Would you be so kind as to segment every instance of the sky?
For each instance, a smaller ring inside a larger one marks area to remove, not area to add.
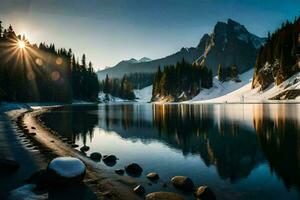
[[[0,0],[0,17],[5,27],[11,24],[17,33],[24,34],[33,44],[42,42],[53,43],[58,47],[71,48],[78,58],[85,52],[88,60],[92,61],[96,70],[105,68],[107,66],[113,66],[122,60],[133,58],[139,59],[144,56],[153,59],[164,57],[173,53],[184,47],[192,47],[198,44],[203,34],[212,32],[213,28],[217,21],[225,21],[230,18],[244,25],[251,32],[259,36],[266,36],[268,31],[273,31],[281,25],[287,19],[291,20],[300,15],[300,0],[174,0],[59,0]]]

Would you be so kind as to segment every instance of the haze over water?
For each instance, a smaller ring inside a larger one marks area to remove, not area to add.
[[[101,104],[97,106],[76,106],[59,109],[44,114],[41,118],[50,128],[73,141],[80,146],[85,145],[91,147],[87,154],[94,152],[99,152],[103,155],[110,154],[116,155],[119,159],[114,166],[106,166],[102,161],[98,164],[112,170],[122,168],[129,163],[134,162],[139,163],[144,169],[143,175],[139,179],[145,183],[147,192],[161,190],[174,191],[173,187],[169,184],[167,188],[161,188],[162,182],[168,182],[174,175],[183,175],[191,177],[196,185],[208,185],[213,189],[219,199],[298,199],[300,182],[299,153],[300,139],[299,135],[300,123],[299,111],[300,105],[294,104],[243,104],[185,105],[122,104]],[[162,180],[149,187],[144,175],[152,171],[158,172]],[[183,194],[187,197],[192,198],[192,194]]]

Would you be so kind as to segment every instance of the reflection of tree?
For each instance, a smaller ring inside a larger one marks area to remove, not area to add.
[[[254,115],[254,120],[255,128],[257,132],[257,136],[262,150],[269,163],[271,170],[275,172],[278,176],[282,178],[287,188],[295,186],[300,190],[300,148],[299,125],[296,120],[284,118],[288,111],[289,110],[283,110],[281,106],[277,110],[273,109],[273,112],[275,112],[275,118],[271,119],[269,114],[266,110],[260,109],[256,109],[256,115]]]
[[[41,118],[47,125],[48,127],[74,142],[74,141],[79,139],[80,136],[84,144],[86,143],[87,135],[91,141],[93,137],[93,130],[98,122],[98,115],[90,113],[93,111],[97,111],[97,106],[71,106],[52,110],[47,113],[42,115]]]
[[[229,178],[232,182],[247,177],[255,166],[259,163],[263,161],[263,159],[259,151],[257,141],[255,135],[246,129],[240,127],[238,123],[226,119],[220,120],[220,124],[218,125],[214,123],[213,112],[213,106],[189,105],[154,105],[154,123],[161,134],[161,139],[165,140],[171,145],[181,149],[184,154],[191,153],[199,153],[206,165],[215,165],[220,176],[225,179]]]

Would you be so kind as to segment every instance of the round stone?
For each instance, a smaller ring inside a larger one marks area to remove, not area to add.
[[[194,184],[191,179],[185,176],[176,176],[171,179],[171,184],[172,182],[173,186],[184,191],[192,191],[194,188]]]
[[[212,190],[207,186],[201,186],[197,188],[195,192],[195,196],[197,199],[206,200],[215,200],[216,198],[216,197]]]
[[[147,174],[147,178],[152,181],[155,181],[159,179],[159,175],[157,173],[153,172]]]
[[[90,157],[91,159],[96,162],[100,162],[102,157],[102,155],[100,153],[96,152],[92,153],[91,152]]]
[[[143,170],[138,164],[134,163],[133,163],[131,164],[130,164],[127,166],[125,168],[126,173],[132,176],[140,176],[143,171]]]
[[[146,196],[145,200],[184,200],[186,199],[182,196],[178,194],[171,192],[152,192],[154,193],[150,193],[147,195]]]
[[[134,188],[133,187],[133,192],[139,195],[144,195],[145,193],[145,188],[143,186],[139,185],[137,186]]]
[[[86,171],[86,167],[84,163],[80,160],[76,158],[70,157],[59,157],[54,159],[48,164],[47,171],[48,174],[52,184],[59,185],[65,185],[63,184],[69,185],[73,185],[81,183],[85,175]]]

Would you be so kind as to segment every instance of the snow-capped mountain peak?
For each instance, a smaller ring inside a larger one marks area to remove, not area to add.
[[[139,62],[148,62],[153,60],[147,57],[144,57],[140,59]]]

